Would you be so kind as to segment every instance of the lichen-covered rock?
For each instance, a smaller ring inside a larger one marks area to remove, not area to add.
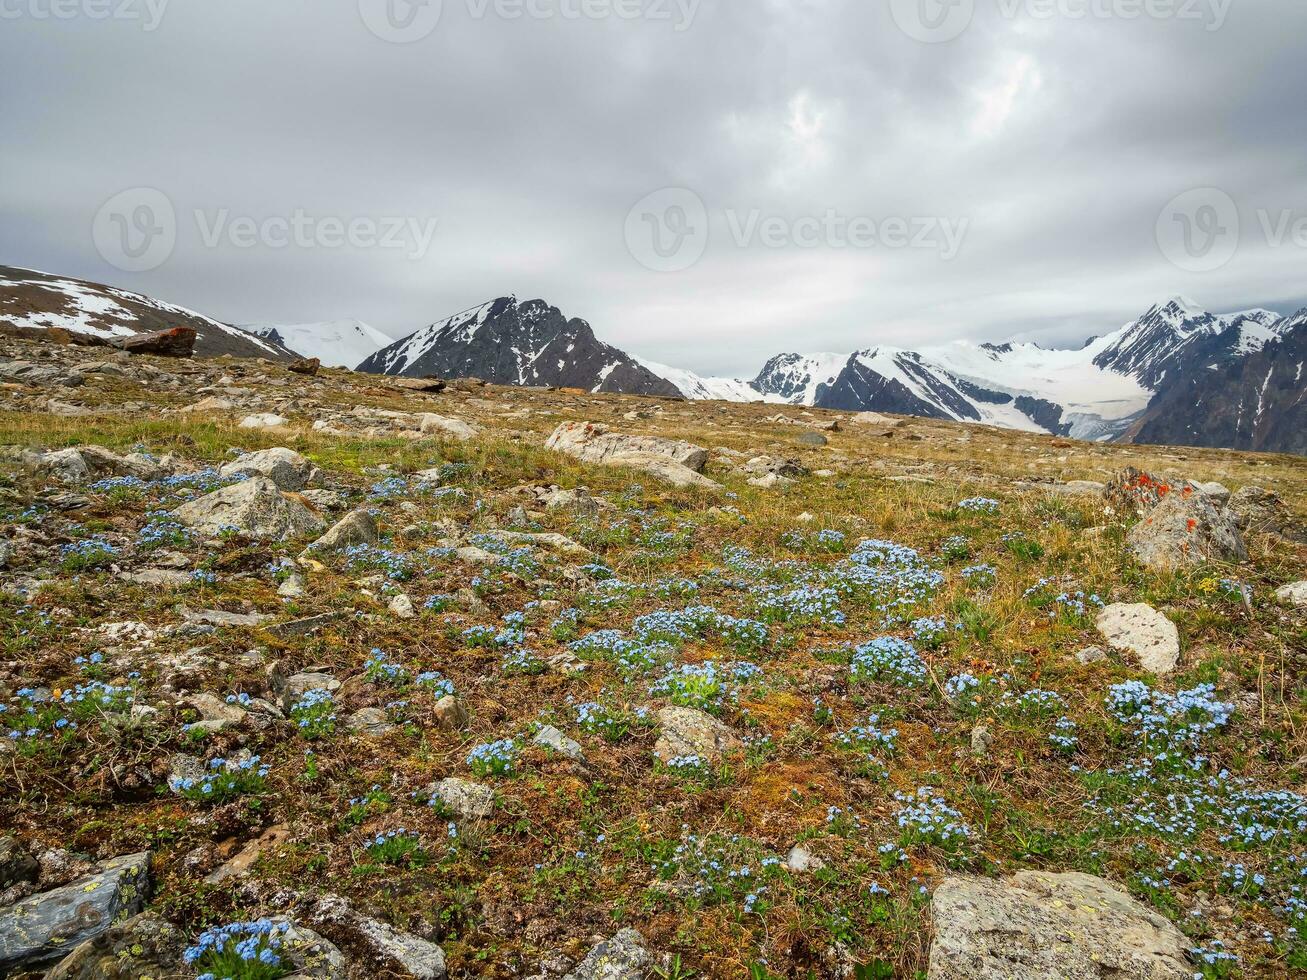
[[[741,748],[743,744],[730,728],[714,717],[696,709],[671,705],[657,712],[657,720],[660,726],[660,735],[655,744],[654,753],[663,763],[679,757],[697,756],[706,761],[716,761],[726,753]]]
[[[1081,873],[1058,874],[1024,871],[1006,879],[948,878],[935,891],[932,907],[935,935],[929,958],[928,980],[1103,980],[1104,976],[1136,980],[1189,980],[1194,972],[1185,959],[1189,942],[1168,920],[1102,879]]]
[[[284,495],[272,480],[257,477],[213,492],[181,506],[173,514],[180,522],[204,534],[216,535],[231,527],[256,539],[280,540],[320,533],[325,523],[319,516],[299,502]]]
[[[317,930],[351,949],[352,956],[362,953],[370,961],[389,970],[397,969],[417,980],[445,980],[447,973],[444,953],[440,946],[414,935],[397,930],[385,922],[364,915],[352,908],[348,901],[337,895],[328,894],[306,898],[301,905],[298,916]]]
[[[1144,669],[1160,676],[1173,672],[1179,661],[1180,647],[1177,627],[1166,616],[1147,604],[1112,604],[1101,610],[1096,619],[1096,627],[1109,645],[1116,649],[1135,655]]]
[[[179,974],[183,967],[183,956],[187,943],[185,935],[173,925],[153,914],[147,912],[114,926],[102,934],[79,945],[47,974],[46,980],[139,980],[170,977]]]
[[[1247,550],[1239,530],[1228,517],[1218,511],[1208,498],[1196,492],[1170,492],[1146,513],[1127,535],[1127,545],[1143,565],[1156,571],[1168,571],[1213,560],[1240,561],[1247,559]]]
[[[564,976],[563,980],[645,980],[650,974],[654,964],[653,958],[644,946],[644,939],[638,931],[628,928],[620,931],[611,938],[598,943],[575,968]]]
[[[264,477],[272,481],[281,491],[298,491],[307,487],[318,475],[319,471],[311,461],[295,451],[282,447],[278,447],[245,454],[220,468],[220,475],[231,477],[246,474]]]
[[[49,961],[67,954],[73,947],[106,931],[114,924],[139,912],[147,896],[150,880],[149,851],[115,858],[102,864],[95,873],[58,888],[32,895],[0,912],[0,974],[21,965]]]
[[[476,427],[462,420],[431,413],[425,413],[420,416],[420,432],[424,435],[453,439],[457,441],[467,441],[475,437],[480,430]]]
[[[584,761],[584,753],[580,744],[565,735],[553,726],[545,725],[540,728],[533,737],[533,743],[574,761]]]
[[[483,819],[490,816],[494,808],[494,791],[489,786],[451,776],[428,786],[428,792],[439,798],[443,805],[451,811],[458,820],[474,820]]]

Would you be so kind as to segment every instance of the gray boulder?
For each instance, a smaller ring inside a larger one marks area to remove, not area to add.
[[[1218,512],[1210,499],[1197,492],[1170,492],[1149,509],[1127,535],[1128,547],[1143,565],[1156,571],[1169,571],[1211,560],[1242,561],[1247,558],[1247,550],[1239,530],[1225,514]]]
[[[220,489],[181,506],[173,514],[180,522],[204,534],[216,535],[226,528],[233,527],[251,537],[259,539],[280,540],[320,533],[326,524],[319,516],[299,502],[284,495],[273,481],[264,477],[257,477],[246,481]]]
[[[369,957],[418,980],[445,980],[447,973],[444,954],[441,947],[412,934],[401,932],[384,922],[359,913],[342,897],[330,893],[305,900],[299,913],[304,920],[325,935],[367,950]]]
[[[574,761],[584,761],[584,752],[580,745],[553,726],[545,725],[540,728],[533,738],[533,743]]]
[[[620,931],[611,938],[598,943],[575,968],[564,976],[563,980],[644,980],[651,975],[654,959],[644,946],[644,939],[638,931],[628,928]]]
[[[40,963],[62,957],[73,947],[108,930],[113,923],[141,911],[150,884],[149,851],[116,858],[101,864],[95,873],[58,888],[33,895],[0,912],[0,975],[20,965]]]
[[[1101,878],[1079,873],[1058,874],[1024,871],[1006,879],[947,878],[935,891],[932,908],[935,935],[929,958],[928,980],[1052,980],[1101,980],[1107,976],[1146,980],[1189,980],[1195,974],[1186,957],[1189,941],[1166,919]]]
[[[323,553],[337,551],[360,544],[375,545],[380,539],[380,533],[374,518],[365,510],[355,510],[346,515],[306,549],[306,553],[313,552]]]
[[[319,471],[313,463],[298,453],[287,448],[278,447],[245,454],[220,468],[220,474],[228,478],[245,474],[264,477],[272,481],[281,491],[299,491],[304,489],[319,476]]]
[[[1277,598],[1286,603],[1300,608],[1307,607],[1307,580],[1290,583],[1277,589],[1276,594]]]

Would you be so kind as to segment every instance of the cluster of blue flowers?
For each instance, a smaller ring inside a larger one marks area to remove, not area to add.
[[[702,836],[690,834],[676,844],[670,853],[654,862],[652,868],[661,880],[676,883],[676,892],[692,907],[708,907],[738,904],[744,912],[763,912],[769,887],[785,877],[782,859],[751,839],[738,835],[713,834]]]
[[[974,833],[961,814],[931,787],[921,787],[914,793],[895,792],[894,798],[903,805],[894,813],[894,819],[901,832],[899,846],[907,847],[919,844],[930,844],[949,852],[956,852],[972,838]]]
[[[408,669],[401,665],[392,661],[378,648],[373,648],[369,657],[364,664],[364,678],[372,683],[381,683],[397,686],[403,686],[410,682],[412,676]]]
[[[196,980],[268,980],[285,974],[280,954],[284,938],[290,927],[289,922],[274,923],[266,918],[253,921],[235,923],[209,928],[198,937],[195,943],[184,951],[183,958],[187,965],[203,971]]]
[[[313,689],[305,692],[290,708],[290,718],[296,725],[301,735],[310,739],[321,737],[334,731],[337,718],[334,700],[328,691],[321,689]]]
[[[699,664],[683,664],[667,673],[650,687],[650,695],[657,697],[664,697],[675,704],[716,713],[729,700],[736,700],[740,686],[761,677],[763,669],[749,662],[738,662],[719,667],[713,660]]]
[[[516,769],[519,746],[515,739],[506,739],[479,745],[472,749],[467,758],[467,764],[477,776],[499,776],[512,774]]]
[[[102,537],[97,536],[61,545],[59,552],[61,565],[66,569],[71,571],[88,570],[102,567],[114,559],[118,553],[117,547]]]
[[[197,779],[189,777],[172,777],[169,784],[173,791],[191,800],[204,803],[220,803],[237,796],[262,791],[269,768],[261,764],[260,756],[251,756],[233,764],[224,758],[213,759],[208,764],[209,771]]]
[[[999,502],[991,498],[981,497],[974,497],[960,501],[957,505],[958,509],[966,512],[991,515],[997,514],[1000,508]]]
[[[852,679],[857,682],[886,681],[907,686],[915,686],[926,682],[928,672],[925,664],[911,643],[895,636],[879,637],[859,646],[852,652],[850,666]]]

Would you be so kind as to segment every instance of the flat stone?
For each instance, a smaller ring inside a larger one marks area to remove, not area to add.
[[[584,753],[580,744],[565,735],[553,726],[545,725],[540,728],[533,738],[534,743],[575,761],[584,761]]]
[[[929,955],[928,980],[1103,980],[1106,976],[1137,980],[1191,980],[1194,972],[1185,955],[1191,943],[1168,920],[1103,879],[1080,873],[1057,874],[1023,871],[1008,879],[948,878],[936,888],[931,906],[935,935]]]
[[[1095,646],[1090,646],[1081,650],[1075,655],[1077,661],[1083,665],[1090,665],[1105,661],[1109,658],[1107,653],[1099,647]]]
[[[47,974],[46,980],[141,980],[177,976],[182,970],[184,952],[188,945],[186,937],[182,931],[153,913],[147,912],[128,919],[76,947]]]
[[[95,873],[64,886],[30,896],[0,912],[0,973],[24,964],[30,965],[62,957],[75,946],[108,930],[114,922],[140,912],[150,885],[150,852],[141,852],[116,858],[102,864]]]
[[[470,440],[476,436],[480,430],[476,427],[462,420],[431,413],[425,413],[420,416],[420,431],[423,435],[453,439],[460,442]]]
[[[1168,674],[1177,667],[1180,656],[1180,645],[1177,627],[1166,616],[1147,604],[1113,604],[1101,610],[1096,619],[1096,628],[1112,648],[1135,655],[1143,669],[1160,676]]]
[[[239,428],[248,429],[276,428],[288,425],[291,420],[273,413],[258,413],[244,417],[239,424]]]
[[[494,790],[489,786],[451,776],[428,786],[429,791],[440,799],[459,820],[479,820],[487,818],[492,814],[494,807]]]

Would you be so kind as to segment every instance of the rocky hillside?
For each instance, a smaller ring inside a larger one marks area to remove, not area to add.
[[[1307,468],[1298,457],[1095,443],[936,419],[387,377],[247,360],[174,360],[0,338],[0,974],[11,980],[189,978],[648,980],[696,978],[1292,977],[1307,971],[1306,840]]]
[[[515,297],[502,297],[429,326],[381,350],[358,365],[359,371],[411,377],[476,378],[497,384],[572,387],[586,390],[681,397],[678,389],[627,354],[598,340],[586,321],[567,317],[540,299],[519,303]]]
[[[0,333],[6,326],[21,331],[63,330],[109,340],[171,329],[180,326],[193,328],[197,334],[195,354],[206,357],[228,354],[239,357],[265,357],[276,360],[292,360],[300,356],[275,339],[260,338],[191,310],[136,293],[106,285],[0,265]]]

